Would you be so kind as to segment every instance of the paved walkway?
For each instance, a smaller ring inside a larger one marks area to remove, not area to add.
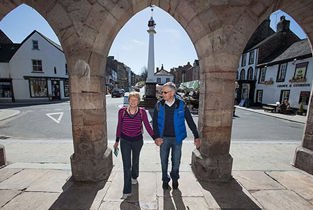
[[[107,182],[91,183],[78,183],[71,180],[70,161],[70,156],[73,152],[73,145],[71,139],[57,140],[30,140],[14,139],[13,138],[0,140],[0,144],[5,146],[8,164],[0,170],[0,209],[7,209],[76,209],[100,209],[107,210],[122,209],[129,210],[150,209],[165,210],[176,209],[181,210],[194,209],[198,210],[207,209],[237,208],[254,209],[313,209],[313,176],[295,168],[291,164],[297,143],[249,142],[232,142],[230,152],[233,158],[233,169],[232,174],[234,179],[227,183],[197,182],[190,168],[191,154],[194,147],[192,143],[188,141],[184,142],[181,169],[180,185],[178,190],[162,190],[161,183],[161,176],[159,156],[159,148],[152,143],[146,143],[142,150],[140,164],[140,174],[137,185],[133,185],[133,195],[124,201],[120,199],[122,191],[123,177],[121,156],[113,157],[114,168]],[[12,117],[12,110],[0,110],[0,119],[7,117]],[[291,121],[304,122],[305,117],[298,119],[289,116]],[[114,141],[109,141],[109,146],[111,149]],[[278,117],[278,113],[271,116]]]

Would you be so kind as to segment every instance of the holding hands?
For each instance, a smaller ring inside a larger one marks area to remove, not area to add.
[[[163,139],[161,138],[157,138],[154,140],[156,145],[159,146],[163,143]]]

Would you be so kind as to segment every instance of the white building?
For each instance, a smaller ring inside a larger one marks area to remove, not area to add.
[[[168,71],[163,68],[163,66],[162,64],[161,69],[157,68],[157,72],[153,74],[156,79],[157,84],[162,85],[168,82],[173,82],[174,78],[174,75]]]
[[[61,47],[37,31],[33,31],[30,35],[23,40],[21,44],[14,44],[2,31],[0,34],[0,95],[0,101],[17,100],[21,101],[26,100],[52,100],[69,99],[68,71],[65,57]]]
[[[289,102],[291,107],[299,109],[301,102],[306,110],[309,101],[310,93],[312,88],[313,72],[313,60],[309,43],[307,39],[293,43],[289,48],[276,58],[270,62],[259,64],[257,66],[258,73],[257,78],[255,92],[255,102],[262,104],[274,104],[277,102],[281,102],[286,98]]]
[[[295,52],[287,56],[284,55],[293,44],[301,41],[299,37],[290,30],[290,21],[286,20],[283,15],[277,25],[277,30],[275,33],[271,28],[269,19],[264,20],[250,38],[242,54],[237,71],[237,87],[235,96],[236,102],[243,106],[248,106],[256,104],[275,104],[288,97],[286,96],[288,91],[283,92],[281,98],[280,98],[282,87],[286,87],[285,80],[276,80],[277,72],[272,69],[279,68],[274,66],[280,62],[289,62],[289,59],[295,59],[300,56],[301,57],[303,52]],[[300,107],[294,102],[290,105],[294,108]],[[296,51],[298,46],[294,45]],[[265,67],[270,67],[267,71]],[[286,78],[290,75],[286,74]],[[285,57],[279,57],[283,55]]]

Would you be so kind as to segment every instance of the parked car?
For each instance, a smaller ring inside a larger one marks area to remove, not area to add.
[[[113,89],[111,94],[112,98],[115,97],[122,97],[126,94],[125,93],[124,89],[115,88]]]

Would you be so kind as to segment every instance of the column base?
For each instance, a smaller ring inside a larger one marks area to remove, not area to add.
[[[294,160],[292,164],[295,167],[307,172],[308,173],[313,175],[313,151],[309,149],[305,148],[301,146],[296,148]]]
[[[75,181],[86,181],[97,182],[103,180],[107,180],[110,175],[111,171],[113,167],[112,154],[112,150],[108,148],[107,148],[105,152],[102,157],[98,158],[94,157],[94,158],[89,157],[91,156],[83,155],[78,155],[74,153],[71,157],[71,161],[72,177],[73,177]]]
[[[230,154],[221,156],[211,157],[206,157],[208,158],[203,157],[199,151],[195,149],[192,154],[192,170],[198,180],[201,181],[207,182],[208,181],[213,181],[226,182],[231,180],[232,178],[231,172],[232,170],[232,162],[233,160]]]
[[[6,157],[5,150],[4,146],[0,144],[0,167],[6,165]]]

